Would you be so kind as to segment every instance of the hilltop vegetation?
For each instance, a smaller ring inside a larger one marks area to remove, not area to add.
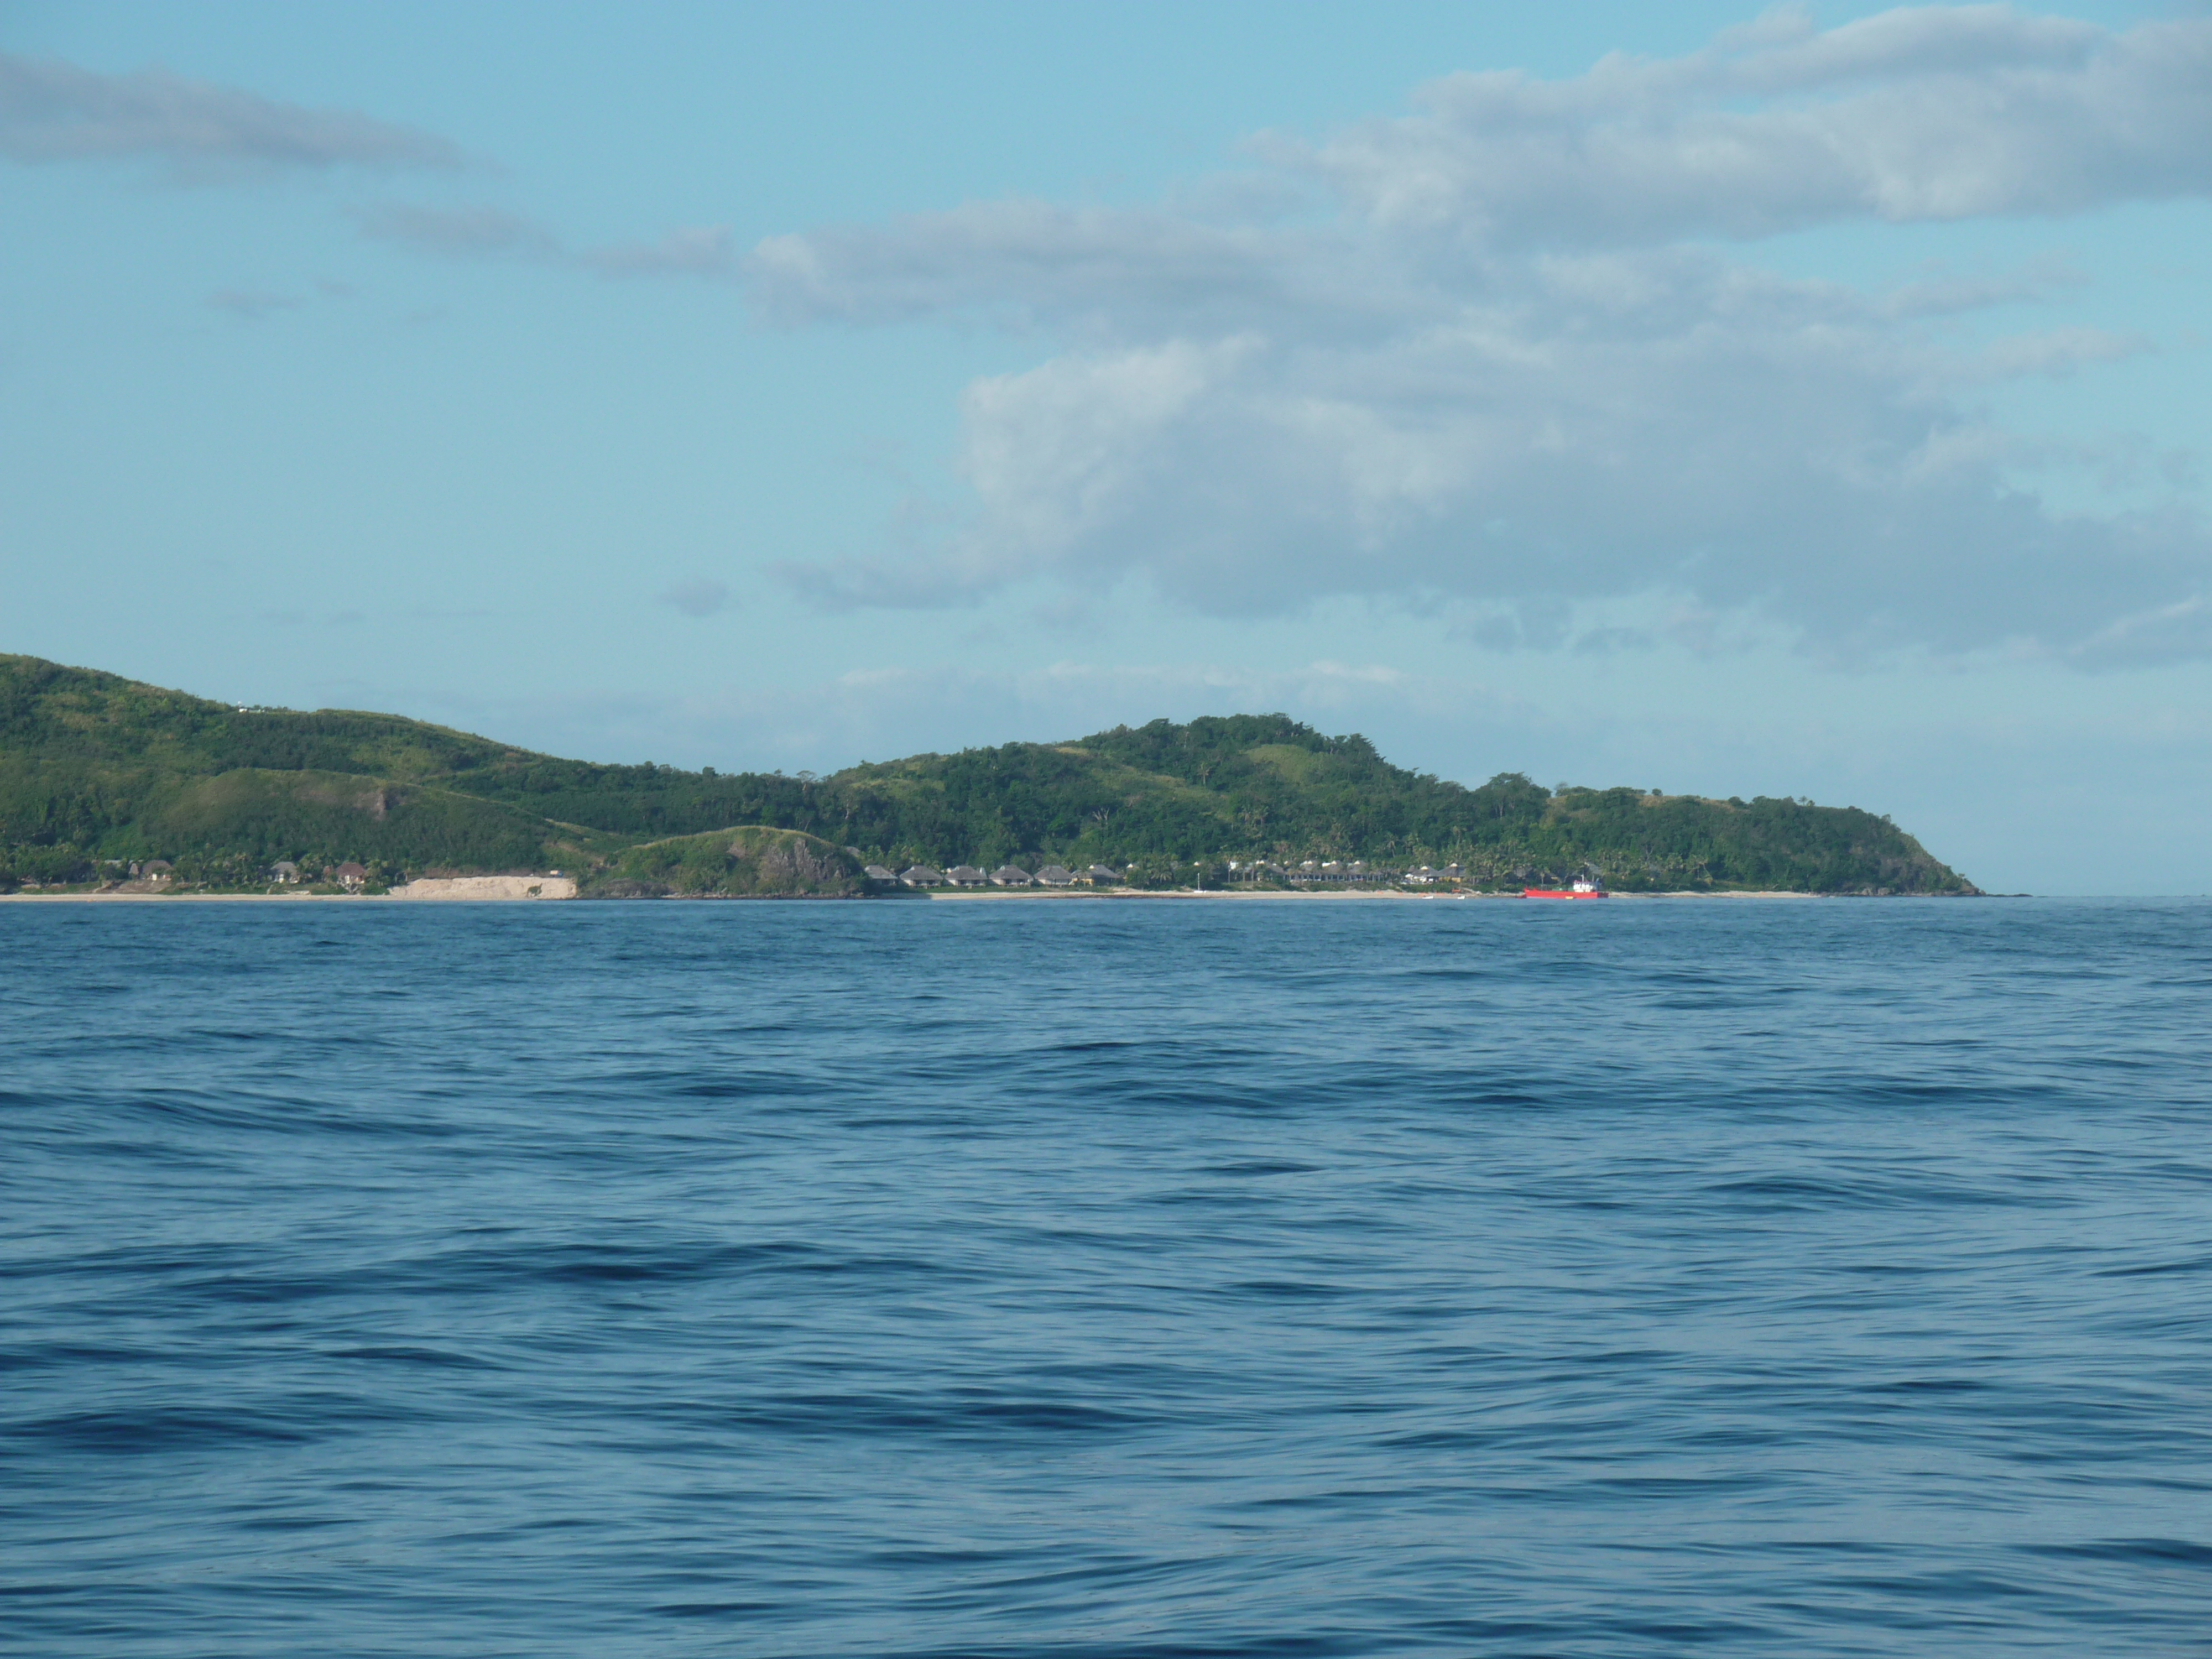
[[[394,715],[246,709],[29,658],[0,656],[0,884],[95,879],[112,860],[167,857],[185,879],[246,885],[277,858],[313,867],[357,859],[388,881],[420,874],[574,867],[590,891],[743,893],[861,891],[859,864],[1106,863],[1151,885],[1222,879],[1226,860],[1332,859],[1401,865],[1461,863],[1474,883],[1504,884],[1595,868],[1620,889],[1750,887],[1828,892],[1940,893],[1974,890],[1884,817],[1782,799],[1717,801],[1624,789],[1544,788],[1513,773],[1473,788],[1389,765],[1363,737],[1330,737],[1281,715],[1241,715],[1115,729],[1066,744],[1018,744],[857,766],[827,778],[599,764],[554,758]]]

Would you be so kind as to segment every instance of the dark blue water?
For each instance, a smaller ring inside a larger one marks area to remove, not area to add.
[[[2061,902],[1161,902],[556,906],[0,906],[0,1649],[68,1655],[2171,1655],[2212,1650],[2212,907]]]

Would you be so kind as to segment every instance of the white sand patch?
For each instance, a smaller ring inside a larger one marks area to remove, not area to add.
[[[391,890],[392,898],[417,900],[501,901],[538,899],[573,899],[577,890],[574,879],[563,876],[480,876],[417,879]]]

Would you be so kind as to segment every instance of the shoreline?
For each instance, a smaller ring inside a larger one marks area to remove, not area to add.
[[[1530,901],[1521,892],[1444,891],[1427,892],[1382,889],[1310,891],[1212,890],[1110,890],[1103,891],[997,890],[929,891],[921,896],[933,902],[1069,900],[1162,900],[1327,901],[1384,902],[1507,901],[1536,902],[1588,902],[1591,901]],[[1849,894],[1827,894],[1788,890],[1666,890],[1649,892],[1608,892],[1605,902],[1669,899],[1822,900],[1869,896]],[[1890,895],[1895,897],[1948,896],[1951,895]]]
[[[1310,891],[1270,890],[927,890],[922,896],[933,902],[1148,899],[1291,901],[1325,900],[1432,902],[1468,900],[1530,902],[1521,892],[1419,891],[1382,888]],[[1668,890],[1652,892],[1607,893],[1606,902],[1626,899],[1692,898],[1810,899],[1857,896],[1829,895],[1785,890],[1739,890],[1715,892],[1690,890]]]
[[[1325,901],[1384,902],[1529,901],[1516,892],[1420,892],[1383,889],[1312,891],[1193,890],[1007,890],[926,891],[913,895],[857,896],[920,896],[930,902],[1158,901]],[[476,904],[602,903],[685,902],[682,896],[653,899],[580,900],[567,895],[476,894],[341,894],[184,892],[17,892],[0,895],[0,903],[270,903],[295,905],[328,903]],[[1813,893],[1792,890],[1670,890],[1607,894],[1607,902],[1668,899],[1741,900],[1822,900],[1869,896]],[[759,902],[813,897],[808,895],[766,895]],[[1960,896],[1900,894],[1896,898],[1945,897]]]

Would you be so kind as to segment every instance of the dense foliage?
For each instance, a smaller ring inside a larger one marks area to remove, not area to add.
[[[1546,789],[1514,773],[1473,788],[1389,765],[1363,737],[1330,737],[1281,715],[1243,715],[1118,728],[1067,744],[1018,744],[858,766],[831,776],[717,774],[560,760],[389,715],[242,709],[31,659],[0,657],[0,882],[88,879],[106,860],[161,856],[225,868],[358,860],[404,873],[572,866],[645,891],[827,890],[836,884],[730,852],[732,825],[769,826],[817,837],[842,861],[837,882],[853,879],[854,858],[889,865],[1107,864],[1158,885],[1259,859],[1292,866],[1307,859],[1462,865],[1474,881],[1498,885],[1595,868],[1620,889],[1766,887],[1820,891],[1953,892],[1973,890],[1883,817],[1783,799],[1717,801],[1619,789]]]

